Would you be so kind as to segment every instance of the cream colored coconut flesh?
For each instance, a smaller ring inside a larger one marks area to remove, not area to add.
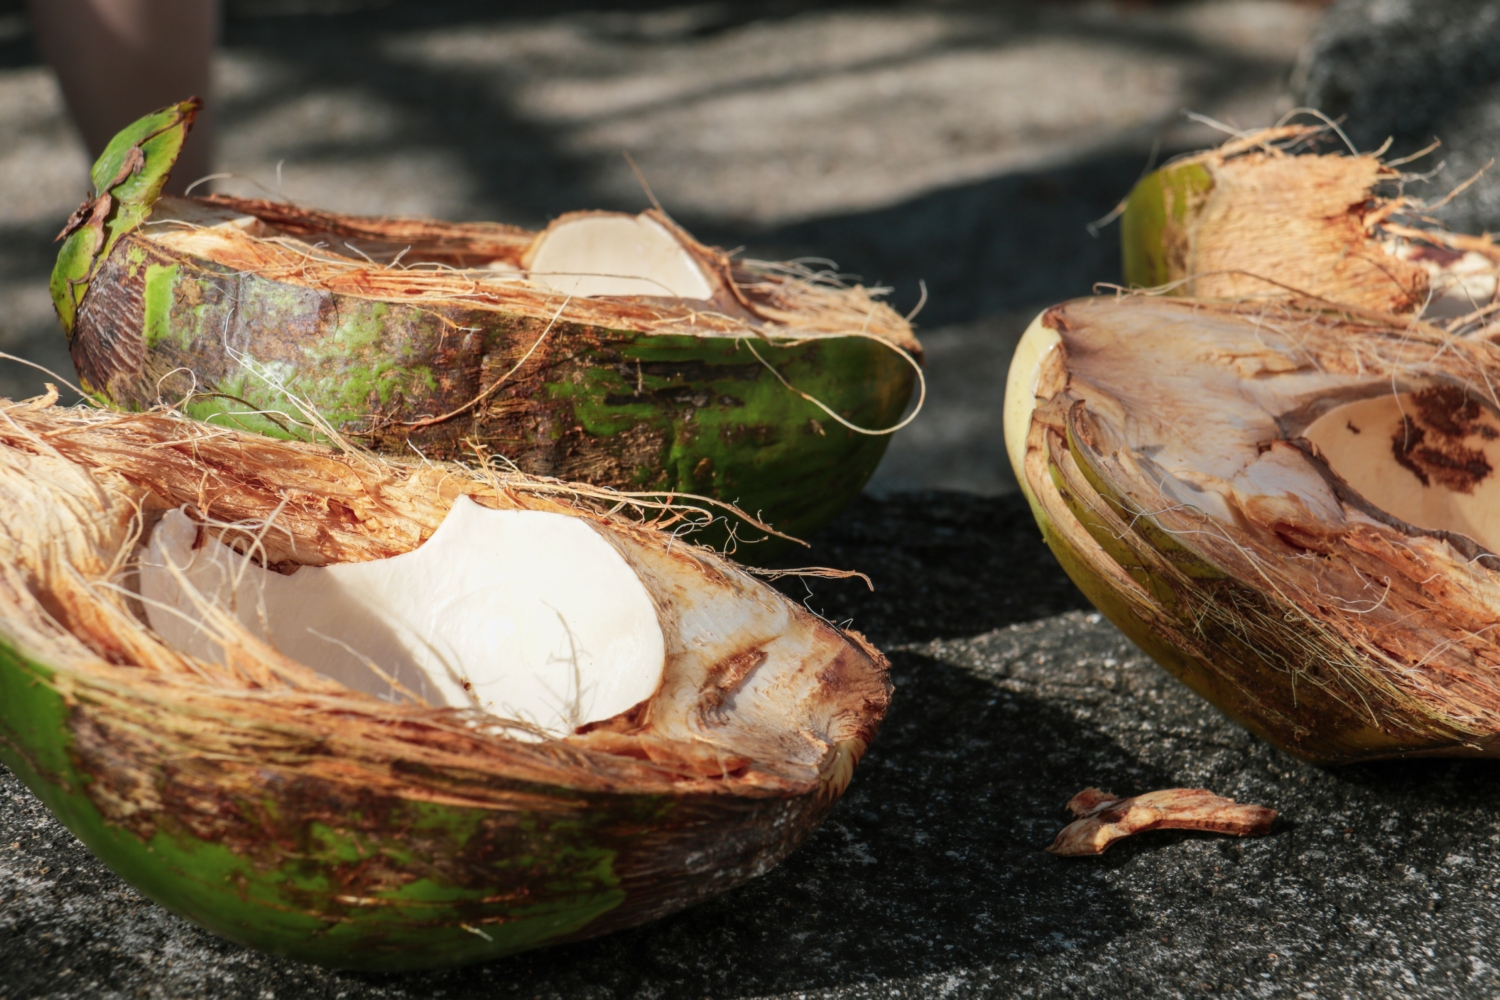
[[[1165,499],[1196,508],[1228,526],[1236,524],[1236,509],[1259,498],[1292,503],[1332,526],[1349,516],[1330,484],[1291,440],[1306,439],[1348,489],[1379,511],[1416,527],[1466,536],[1492,552],[1500,550],[1500,450],[1500,419],[1453,384],[1413,378],[1394,388],[1390,380],[1320,372],[1301,357],[1295,341],[1234,318],[1141,302],[1138,308],[1120,309],[1109,324],[1090,328],[1087,344],[1076,344],[1066,364],[1069,377],[1091,401],[1112,446],[1133,457]],[[1039,378],[1051,354],[1062,347],[1062,339],[1041,314],[1032,322],[1018,344],[1008,376],[1004,415],[1005,442],[1021,489],[1036,504],[1023,464]]]
[[[1387,513],[1418,527],[1456,532],[1473,539],[1491,551],[1500,551],[1500,477],[1490,474],[1500,467],[1500,421],[1455,388],[1436,386],[1415,392],[1381,396],[1337,407],[1312,422],[1302,435],[1316,445],[1334,473]]]
[[[1060,335],[1042,322],[1047,313],[1043,312],[1033,320],[1019,341],[1009,368],[1002,415],[1004,440],[1016,479],[1024,494],[1034,502],[1024,471],[1023,464],[1030,421],[1037,402],[1036,394],[1042,362],[1060,343]]]
[[[396,701],[413,695],[431,704],[479,709],[502,718],[526,722],[555,737],[617,714],[652,696],[661,682],[665,656],[664,637],[649,593],[619,553],[579,518],[546,512],[490,510],[462,497],[428,541],[411,552],[375,561],[300,568],[290,576],[269,570],[204,534],[180,509],[168,512],[153,532],[141,563],[141,593],[152,629],[177,650],[211,662],[225,659],[212,608],[227,612],[251,633],[288,656],[349,687]]]
[[[705,300],[713,298],[714,287],[695,258],[665,226],[646,216],[593,213],[559,220],[542,233],[528,255],[529,282],[575,297],[614,296],[663,296]]]

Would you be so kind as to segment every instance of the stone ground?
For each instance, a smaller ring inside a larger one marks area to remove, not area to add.
[[[1152,159],[1211,139],[1211,130],[1180,115],[1185,107],[1241,127],[1269,123],[1288,107],[1288,75],[1321,16],[1312,6],[1274,0],[1137,3],[770,2],[752,5],[596,2],[510,3],[241,0],[231,3],[218,81],[225,191],[269,190],[325,207],[539,223],[572,207],[640,208],[645,200],[618,152],[631,150],[665,205],[700,236],[758,257],[827,256],[912,307],[925,280],[931,298],[919,321],[930,360],[931,408],[896,440],[870,491],[815,542],[818,561],[869,571],[878,589],[819,581],[806,600],[831,617],[851,620],[892,655],[898,700],[843,803],[809,843],[768,876],[694,910],[624,934],[452,972],[405,976],[339,974],[254,954],[199,931],[144,899],[104,869],[0,767],[0,1000],[40,997],[272,998],[910,996],[1489,996],[1500,990],[1500,770],[1481,762],[1403,763],[1323,770],[1297,762],[1235,728],[1159,670],[1089,610],[1040,544],[1004,462],[998,419],[1005,367],[1016,336],[1038,308],[1119,276],[1114,234],[1089,235]],[[0,349],[70,374],[45,291],[52,235],[83,192],[86,165],[14,0],[0,0]],[[1143,835],[1096,859],[1059,860],[1044,853],[1073,793],[1091,784],[1126,793],[1190,784],[1282,810],[1271,836],[1243,842],[1177,832]],[[30,395],[46,377],[13,363],[0,368],[0,394]]]

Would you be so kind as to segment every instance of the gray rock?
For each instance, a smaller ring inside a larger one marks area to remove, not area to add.
[[[1427,181],[1408,189],[1433,203],[1500,155],[1500,3],[1495,0],[1342,0],[1331,8],[1303,55],[1298,71],[1300,102],[1341,120],[1348,136],[1362,150],[1374,149],[1391,137],[1391,156],[1405,156],[1440,138],[1443,148],[1406,169],[1426,172],[1442,164],[1444,168]],[[1482,179],[1436,213],[1450,228],[1473,233],[1500,229],[1500,174],[1491,168]]]

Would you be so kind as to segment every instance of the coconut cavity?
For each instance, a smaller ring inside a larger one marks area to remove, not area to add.
[[[1492,413],[1456,385],[1438,385],[1413,392],[1385,395],[1340,406],[1317,418],[1303,433],[1315,445],[1333,472],[1366,500],[1393,517],[1422,528],[1456,533],[1469,537],[1491,551],[1500,551],[1500,481],[1494,473],[1500,466],[1500,424]]]
[[[153,532],[141,560],[140,589],[150,625],[171,647],[205,661],[224,662],[234,624],[324,676],[383,699],[472,708],[529,725],[551,736],[565,736],[586,723],[608,719],[651,697],[662,681],[665,641],[650,594],[622,556],[581,519],[542,511],[491,510],[461,496],[432,536],[413,551],[367,562],[298,567],[290,576],[268,569],[215,539],[180,509],[167,512]]]

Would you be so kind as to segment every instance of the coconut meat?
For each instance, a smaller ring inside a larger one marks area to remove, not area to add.
[[[209,204],[185,198],[162,195],[154,205],[147,227],[184,227],[190,230],[212,229],[218,227],[240,230],[255,236],[265,235],[266,228],[263,222],[255,216],[223,206]]]
[[[1463,534],[1491,551],[1500,551],[1500,478],[1493,473],[1500,467],[1500,426],[1493,414],[1456,385],[1436,385],[1412,392],[1389,393],[1336,407],[1307,426],[1303,436],[1315,445],[1331,469],[1365,499],[1387,513],[1417,527]]]
[[[714,286],[695,257],[670,230],[649,216],[597,212],[562,218],[540,234],[527,256],[531,283],[573,297],[616,296],[674,297],[704,300],[713,298]]]
[[[235,623],[293,659],[349,687],[393,701],[421,698],[429,704],[478,709],[562,737],[585,723],[611,718],[653,695],[662,680],[666,645],[651,596],[624,558],[581,518],[551,512],[490,510],[462,496],[432,536],[413,551],[370,562],[300,567],[290,576],[268,569],[213,538],[180,509],[169,511],[155,528],[141,560],[140,589],[149,624],[169,646],[206,661],[224,661]]]

